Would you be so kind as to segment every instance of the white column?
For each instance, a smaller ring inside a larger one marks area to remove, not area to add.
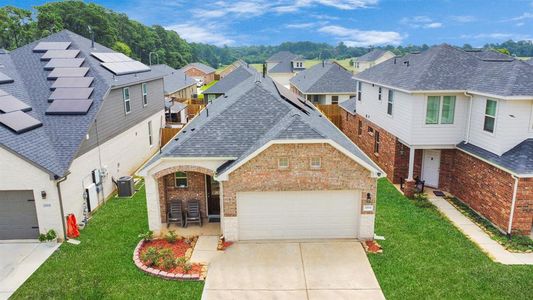
[[[409,161],[408,176],[407,180],[413,181],[414,166],[415,154],[415,150],[412,146],[410,149],[409,156]]]

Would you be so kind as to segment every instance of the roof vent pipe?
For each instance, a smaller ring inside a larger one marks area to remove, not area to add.
[[[397,58],[395,56],[394,59],[393,63],[396,64],[397,62]]]
[[[408,68],[409,66],[409,61],[405,61],[404,63]]]
[[[266,76],[267,68],[266,63],[263,63],[262,71],[262,75],[264,79]]]
[[[95,44],[94,39],[95,41],[94,32],[95,31],[93,31],[91,26],[89,25],[88,24],[88,29],[91,35],[91,48],[94,49],[95,47],[94,42]]]

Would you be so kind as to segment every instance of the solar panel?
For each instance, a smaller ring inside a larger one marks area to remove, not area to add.
[[[44,52],[48,50],[64,50],[68,48],[70,46],[71,42],[39,42],[33,50],[33,52]]]
[[[8,93],[0,89],[0,96],[10,95]]]
[[[44,67],[45,70],[50,70],[57,67],[80,67],[83,63],[85,59],[86,58],[74,58],[70,59],[58,58],[54,58],[49,61]]]
[[[92,77],[61,77],[56,79],[56,81],[52,84],[51,89],[62,88],[80,88],[89,87],[93,81],[95,79]]]
[[[115,52],[104,53],[100,52],[94,52],[90,54],[95,57],[102,62],[106,63],[113,62],[126,62],[133,61],[133,59],[129,57],[124,54]]]
[[[79,68],[56,68],[49,73],[48,75],[48,79],[54,79],[62,77],[84,77],[90,69],[86,67],[81,67]]]
[[[4,113],[6,113],[19,110],[24,111],[30,111],[31,107],[17,98],[11,95],[3,95],[5,96],[0,96],[0,111]]]
[[[93,100],[89,99],[85,100],[56,100],[52,103],[50,105],[44,114],[51,115],[85,115],[91,107]]]
[[[0,114],[0,123],[7,127],[16,133],[20,134],[42,126],[42,123],[38,120],[27,114],[21,111],[15,111],[7,113],[3,114]]]
[[[92,93],[94,89],[94,88],[90,87],[92,88],[57,88],[53,91],[48,100],[51,102],[57,100],[62,100],[66,99],[71,100],[79,100],[88,99]]]
[[[80,50],[49,50],[45,52],[41,58],[41,60],[49,60],[55,58],[75,58],[79,54]]]
[[[290,103],[306,113],[308,113],[308,112],[305,105],[300,101],[299,101],[297,96],[292,92],[280,84],[274,81],[277,90],[281,97],[288,101]]]
[[[102,66],[110,71],[116,75],[124,75],[134,73],[150,71],[150,68],[142,63],[137,61],[132,61],[128,62],[117,62],[101,63]]]
[[[1,72],[0,73],[0,84],[7,83],[11,83],[15,81],[12,78]]]

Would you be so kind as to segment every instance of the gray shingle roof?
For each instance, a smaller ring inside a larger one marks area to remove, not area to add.
[[[241,83],[245,80],[253,76],[260,74],[252,67],[248,67],[245,65],[239,67],[227,75],[215,84],[203,92],[203,94],[224,94],[226,93],[237,85]]]
[[[298,73],[296,76],[290,79],[291,84],[295,86],[303,93],[339,93],[356,94],[356,81],[352,78],[353,74],[336,63],[328,62],[324,63],[320,63],[308,69]]]
[[[526,63],[531,64],[529,65],[533,65],[533,58],[531,58],[527,60]]]
[[[112,87],[122,85],[162,78],[162,74],[153,71],[121,76],[115,76],[100,65],[100,61],[90,55],[91,52],[112,52],[112,50],[98,44],[91,48],[91,41],[67,30],[59,32],[14,50],[8,54],[0,54],[0,64],[7,66],[2,71],[14,79],[14,83],[0,85],[0,89],[4,90],[32,107],[32,111],[28,113],[43,123],[42,127],[20,134],[16,134],[3,126],[0,126],[0,145],[24,158],[50,173],[62,177],[68,169],[100,108],[105,96]],[[71,41],[70,49],[80,49],[79,57],[84,57],[86,62],[81,66],[90,68],[87,76],[94,77],[92,98],[94,102],[87,114],[75,116],[46,115],[45,112],[49,105],[48,98],[51,94],[50,87],[54,81],[47,80],[48,71],[42,69],[47,62],[39,60],[43,53],[34,53],[33,49],[40,41],[53,42]]]
[[[167,65],[162,64],[158,65],[152,65],[151,68],[153,70],[165,74],[164,79],[164,91],[166,95],[171,94],[190,86],[197,84],[194,78],[187,76],[183,70],[177,70]]]
[[[269,58],[266,62],[278,63],[267,72],[272,73],[293,73],[294,69],[292,62],[295,60],[303,60],[303,56],[294,54],[288,51],[280,51]]]
[[[299,55],[294,54],[288,51],[281,51],[274,54],[269,58],[265,61],[270,62],[275,62],[290,61],[297,58],[301,58],[301,56]]]
[[[185,71],[191,68],[195,68],[199,70],[200,70],[206,74],[208,74],[212,73],[216,71],[215,69],[202,63],[195,62],[197,63],[191,63],[187,65],[180,69],[181,70]]]
[[[356,97],[351,97],[351,98],[338,104],[339,106],[340,107],[349,113],[353,115],[355,115],[356,111]]]
[[[183,103],[179,102],[167,101],[165,101],[165,107],[168,112],[169,109],[172,113],[176,113],[181,111],[187,107],[187,105]]]
[[[510,56],[491,49],[481,49],[477,50],[466,50],[466,52],[472,54],[477,57],[483,60],[494,60],[499,61],[497,60],[509,61],[514,60],[514,58]]]
[[[176,138],[163,148],[162,153],[154,158],[151,163],[162,157],[229,157],[234,158],[219,168],[218,172],[221,173],[244,159],[271,140],[280,139],[317,139],[332,140],[351,153],[379,171],[377,166],[334,125],[330,122],[311,105],[304,112],[281,97],[271,78],[256,77],[247,79],[229,92],[223,101],[215,101],[210,104],[179,133]]]
[[[374,49],[369,52],[357,58],[357,61],[362,62],[369,62],[377,60],[379,58],[387,52],[386,50],[376,49]]]
[[[503,96],[533,96],[533,68],[525,62],[517,60],[484,60],[473,54],[444,44],[436,46],[418,54],[409,54],[400,58],[391,59],[355,75],[356,79],[385,85],[410,91],[431,90],[464,90],[475,92],[486,93]]]
[[[528,175],[533,174],[533,139],[526,139],[512,149],[500,156],[472,144],[468,144],[464,142],[460,143],[457,147],[467,152],[484,159],[492,163],[519,175]]]

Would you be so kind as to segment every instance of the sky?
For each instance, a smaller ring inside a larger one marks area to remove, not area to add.
[[[533,0],[369,0],[247,0],[199,0],[195,1],[183,0],[90,0],[108,8],[125,13],[131,18],[148,25],[158,24],[168,29],[177,31],[186,41],[232,46],[249,45],[276,45],[286,41],[303,41],[324,42],[335,45],[342,41],[349,46],[415,45],[426,44],[431,45],[445,43],[456,45],[470,44],[475,47],[508,40],[533,40]],[[27,8],[47,2],[40,0],[0,0],[0,5],[8,4]]]

